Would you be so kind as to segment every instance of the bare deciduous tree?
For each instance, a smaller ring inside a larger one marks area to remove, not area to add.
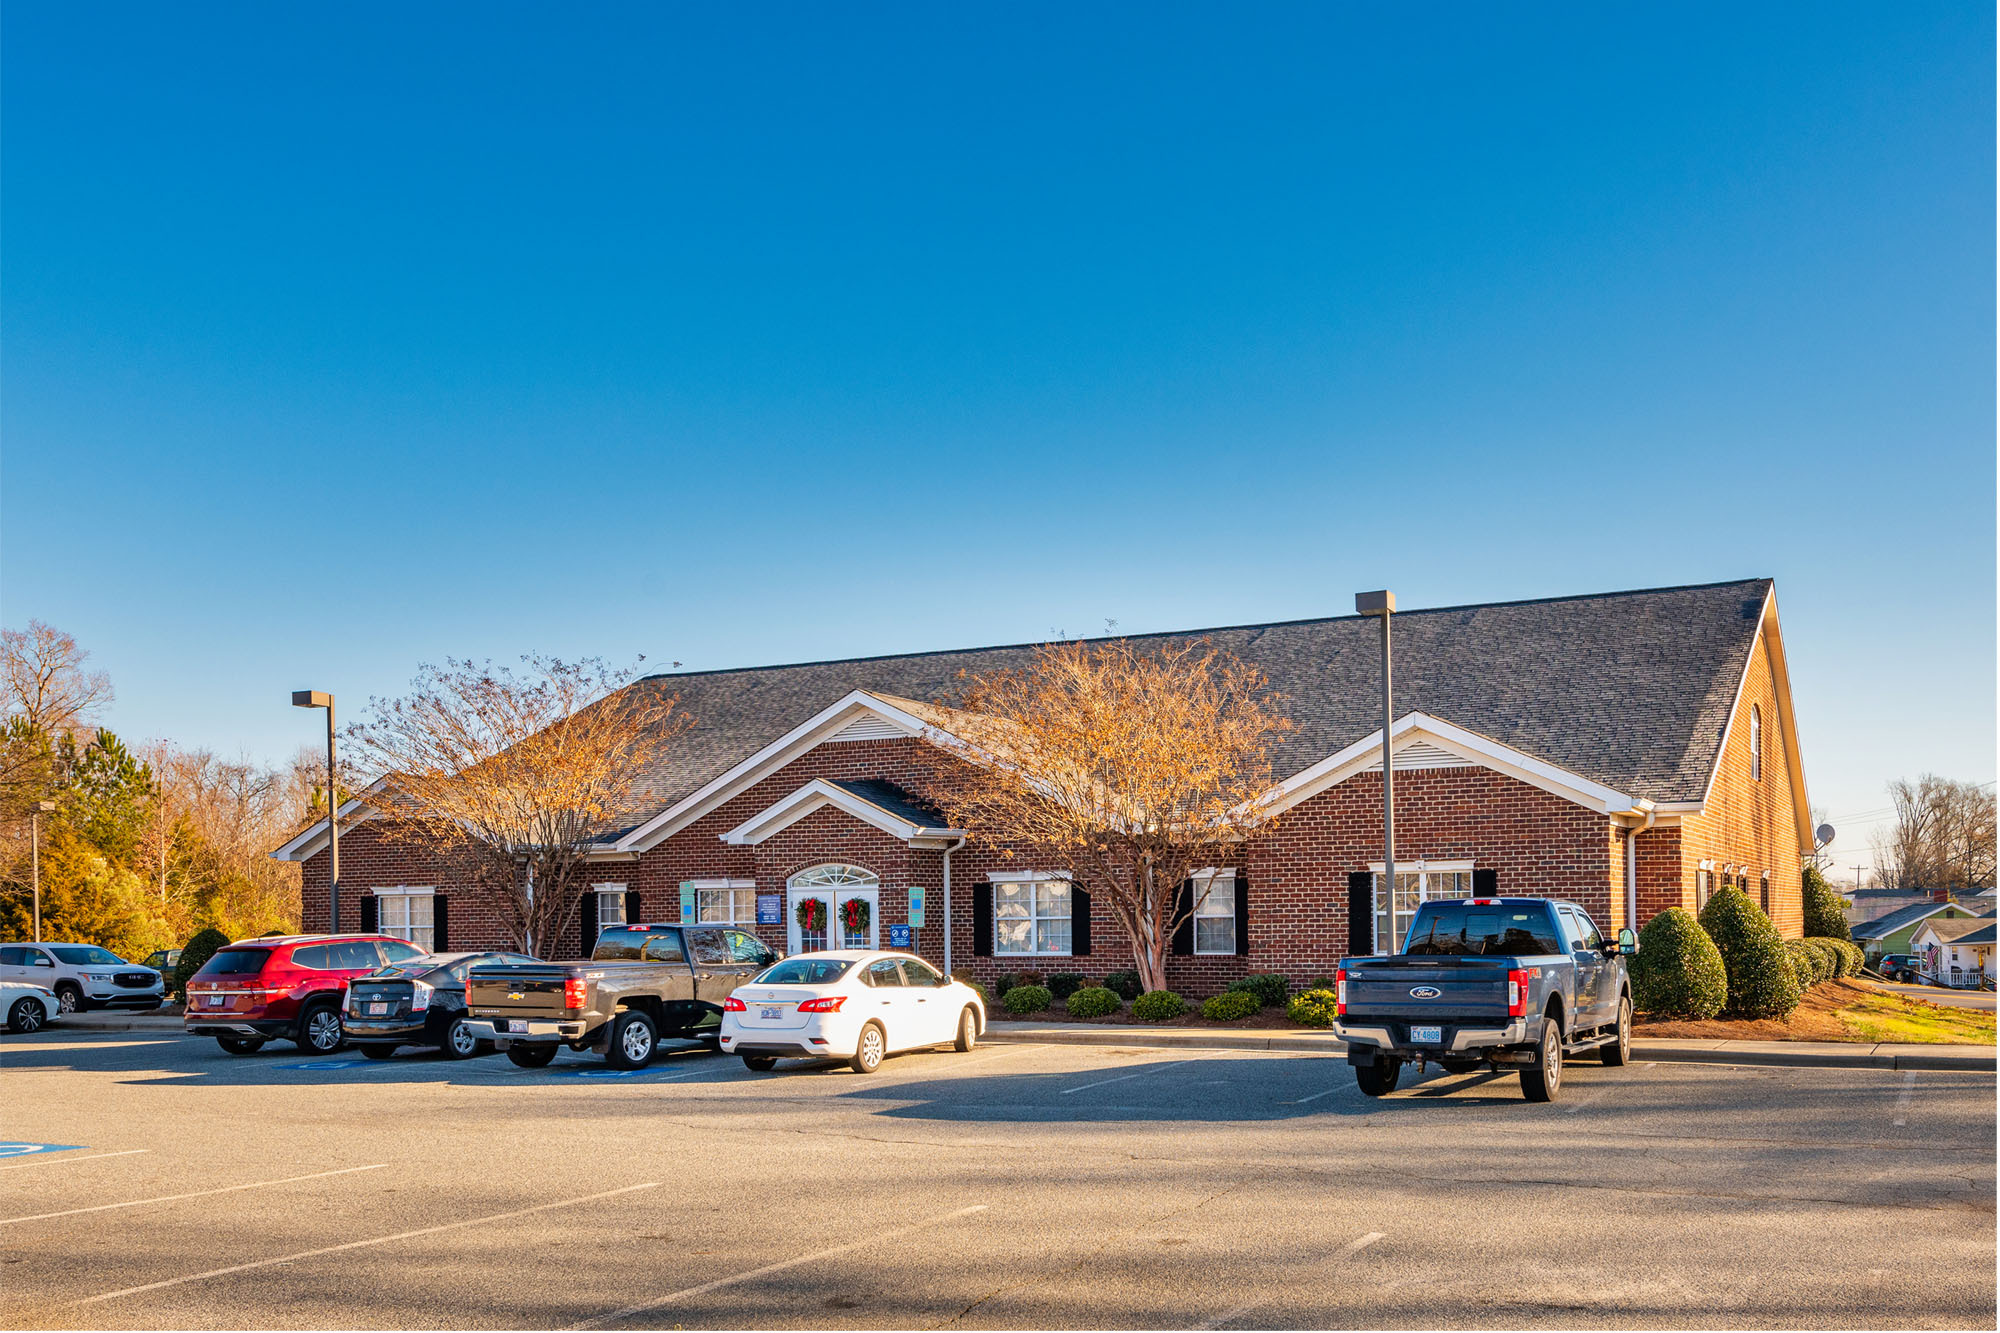
[[[1116,641],[1044,645],[1026,668],[970,678],[957,707],[927,707],[935,744],[925,792],[958,828],[1001,848],[1024,847],[1064,869],[1120,922],[1133,944],[1135,964],[1146,989],[1163,988],[1170,942],[1193,908],[1178,901],[1181,887],[1198,869],[1225,864],[1272,823],[1269,744],[1291,726],[1257,670],[1204,642],[1141,646]]]
[[[610,669],[597,659],[574,663],[529,655],[522,670],[457,660],[421,667],[410,694],[395,700],[371,699],[372,717],[346,730],[366,766],[384,775],[374,800],[393,808],[387,832],[459,866],[491,893],[514,944],[528,950],[558,938],[574,919],[590,845],[602,834],[634,815],[639,784],[690,721],[663,679],[634,680],[635,671]]]
[[[1993,887],[1996,868],[1996,798],[1990,784],[1984,786],[1925,774],[1915,782],[1900,778],[1887,786],[1897,816],[1893,830],[1875,839],[1877,881],[1886,887],[1917,889],[1960,889]]]
[[[53,737],[91,732],[96,714],[112,701],[113,691],[107,674],[87,669],[88,654],[71,635],[38,620],[30,620],[27,630],[0,630],[0,720],[24,719],[31,728]]]

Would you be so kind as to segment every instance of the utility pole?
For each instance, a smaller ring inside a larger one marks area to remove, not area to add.
[[[1392,937],[1390,941],[1373,940],[1376,951],[1394,948],[1396,878],[1392,740],[1393,706],[1393,674],[1391,620],[1396,607],[1395,595],[1389,589],[1355,595],[1356,614],[1379,617],[1381,626],[1382,694],[1382,768],[1384,823],[1384,873],[1382,883]]]
[[[1857,892],[1862,888],[1862,872],[1865,867],[1857,864],[1850,867],[1855,873],[1855,887]]]

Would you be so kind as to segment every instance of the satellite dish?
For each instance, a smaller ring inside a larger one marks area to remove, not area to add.
[[[1816,846],[1823,847],[1829,845],[1834,839],[1836,832],[1835,828],[1829,823],[1822,823],[1815,831]]]

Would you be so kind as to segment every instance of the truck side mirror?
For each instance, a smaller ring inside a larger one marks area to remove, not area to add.
[[[1629,928],[1622,928],[1618,931],[1616,948],[1618,954],[1626,956],[1636,955],[1638,951],[1638,946],[1634,932]]]

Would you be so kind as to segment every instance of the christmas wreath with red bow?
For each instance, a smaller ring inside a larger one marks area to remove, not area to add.
[[[870,905],[866,900],[856,898],[847,900],[842,906],[843,923],[846,933],[859,934],[867,930],[871,917]]]
[[[802,931],[813,933],[824,931],[826,927],[826,908],[824,900],[816,897],[808,897],[800,901],[795,912],[795,918]]]

